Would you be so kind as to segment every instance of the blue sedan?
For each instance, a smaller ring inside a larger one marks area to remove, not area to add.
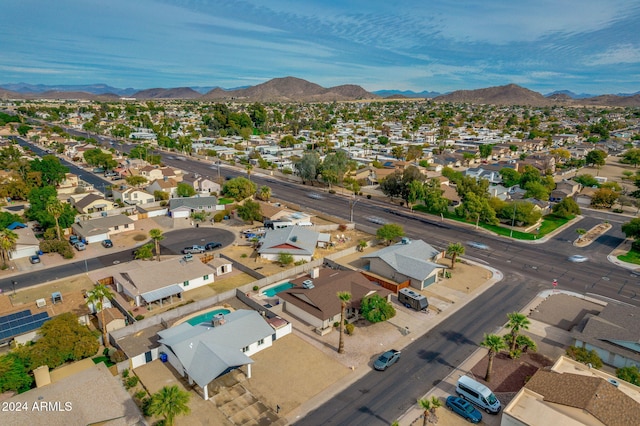
[[[451,410],[455,412],[463,417],[472,423],[479,423],[482,419],[482,414],[470,403],[462,398],[454,396],[448,396],[446,402],[446,406]]]

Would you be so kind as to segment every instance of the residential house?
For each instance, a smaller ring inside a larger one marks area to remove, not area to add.
[[[503,410],[500,426],[531,425],[565,425],[570,426],[593,425],[626,425],[637,424],[640,417],[640,388],[602,371],[562,356],[561,356],[550,370],[540,369],[533,375]]]
[[[592,198],[594,194],[598,191],[598,188],[587,187],[583,187],[580,191],[575,197],[577,203],[581,206],[587,206],[591,205]]]
[[[175,198],[169,200],[169,216],[176,218],[188,218],[193,212],[213,212],[217,211],[218,200],[217,197],[209,196],[200,197],[196,196],[197,197]]]
[[[483,166],[477,167],[469,168],[462,173],[466,176],[473,177],[477,179],[482,179],[489,180],[490,184],[494,185],[502,183],[502,178],[499,171],[494,171],[486,170]]]
[[[168,194],[170,199],[171,198],[177,197],[177,187],[178,183],[173,179],[169,178],[170,179],[157,179],[152,181],[145,189],[148,193],[153,194],[157,191],[160,191]]]
[[[132,219],[125,215],[117,215],[100,217],[88,220],[83,220],[73,224],[72,229],[73,233],[87,243],[91,243],[100,242],[111,237],[112,235],[124,232],[135,230],[135,223]]]
[[[79,177],[72,173],[66,173],[64,180],[61,181],[59,185],[57,185],[57,190],[58,194],[72,194],[76,192],[76,190],[80,185]]]
[[[433,160],[434,165],[440,165],[443,167],[447,167],[456,168],[461,166],[464,162],[463,157],[459,155],[447,152],[434,156],[434,162]]]
[[[434,262],[444,256],[444,253],[437,250],[422,240],[403,240],[403,242],[392,245],[361,257],[369,261],[368,271],[399,283],[409,280],[412,287],[421,290],[438,281],[438,273],[447,267]]]
[[[579,192],[582,187],[579,183],[571,180],[563,179],[562,181],[557,183],[555,189],[550,193],[549,201],[554,202],[559,202],[567,198],[571,198]]]
[[[112,190],[114,200],[121,200],[124,204],[131,205],[146,204],[153,203],[155,200],[154,196],[143,190],[135,188],[129,188],[121,187]]]
[[[549,173],[555,173],[556,169],[556,162],[555,157],[547,154],[536,154],[528,156],[523,160],[520,160],[519,170],[524,169],[524,166],[529,165],[539,170],[542,175]]]
[[[182,292],[195,289],[214,282],[214,270],[198,260],[186,261],[181,256],[159,262],[138,260],[105,268],[100,271],[91,272],[90,275],[96,282],[111,277],[118,292],[123,294],[132,300],[135,306],[141,306],[157,303],[161,306],[168,300],[171,304],[175,295],[182,301]]]
[[[14,250],[9,253],[12,260],[33,256],[38,253],[40,241],[35,236],[34,231],[27,227],[17,227],[12,231],[18,236]]]
[[[633,366],[640,368],[640,345],[637,332],[640,328],[640,309],[634,306],[610,303],[597,315],[590,314],[572,330],[572,336],[575,341],[575,346],[582,347],[588,350],[595,350],[604,363],[617,368]]]
[[[277,324],[286,324],[285,326],[275,327],[257,312],[249,310],[236,310],[218,317],[209,322],[196,325],[192,325],[186,322],[158,332],[161,353],[166,354],[168,361],[178,373],[187,378],[190,384],[196,384],[202,389],[205,401],[209,399],[209,386],[213,380],[235,369],[246,366],[247,378],[251,377],[251,365],[254,361],[249,357],[272,346],[275,340],[291,332],[291,325],[276,316]]]
[[[261,258],[271,261],[277,261],[280,253],[285,253],[290,254],[293,258],[294,262],[303,261],[308,262],[312,260],[320,235],[321,234],[306,227],[294,226],[289,226],[283,228],[268,230],[260,241],[260,246],[257,252]]]
[[[81,198],[71,197],[70,200],[71,205],[79,212],[83,214],[88,214],[96,212],[107,212],[114,209],[117,206],[111,201],[106,200],[102,195],[91,193],[92,194],[87,194]]]
[[[221,185],[215,181],[207,177],[198,175],[189,174],[184,176],[182,182],[187,184],[191,186],[197,193],[206,194],[212,194],[210,193],[218,194],[221,190]]]
[[[361,303],[363,298],[375,294],[390,301],[391,292],[377,284],[370,282],[368,278],[357,271],[338,271],[328,268],[316,268],[311,273],[313,288],[305,289],[301,283],[308,279],[304,277],[290,281],[297,286],[276,294],[283,302],[283,311],[287,312],[313,326],[318,334],[324,335],[330,332],[335,322],[340,322],[341,308],[341,303],[336,294],[342,291],[348,291],[352,295],[345,316],[351,320],[357,319]]]

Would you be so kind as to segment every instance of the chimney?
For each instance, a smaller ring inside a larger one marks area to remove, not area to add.
[[[224,314],[222,313],[216,313],[212,319],[212,326],[215,327],[221,326],[225,323]]]
[[[315,279],[319,277],[319,267],[314,267],[309,273],[310,278]]]

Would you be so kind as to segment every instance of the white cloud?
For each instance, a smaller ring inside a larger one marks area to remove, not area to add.
[[[605,52],[595,55],[585,61],[586,64],[595,66],[606,65],[612,65],[626,63],[640,63],[640,48],[637,47],[630,44],[624,44],[615,46]]]

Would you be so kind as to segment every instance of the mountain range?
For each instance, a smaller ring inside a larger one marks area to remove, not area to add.
[[[595,96],[584,94],[577,95],[569,91],[556,91],[545,96],[539,93],[514,84],[471,90],[460,90],[445,94],[426,91],[419,92],[391,90],[384,90],[369,92],[357,85],[348,84],[327,88],[305,80],[293,77],[276,78],[254,86],[225,89],[218,87],[197,87],[157,88],[138,90],[132,88],[120,89],[103,84],[81,85],[65,85],[53,86],[22,83],[14,84],[0,84],[0,99],[81,99],[105,101],[116,101],[122,97],[140,99],[181,99],[213,101],[266,102],[324,102],[385,99],[422,98],[429,98],[435,101],[484,104],[546,106],[556,105],[597,106],[640,106],[640,91],[633,94],[615,94]]]

